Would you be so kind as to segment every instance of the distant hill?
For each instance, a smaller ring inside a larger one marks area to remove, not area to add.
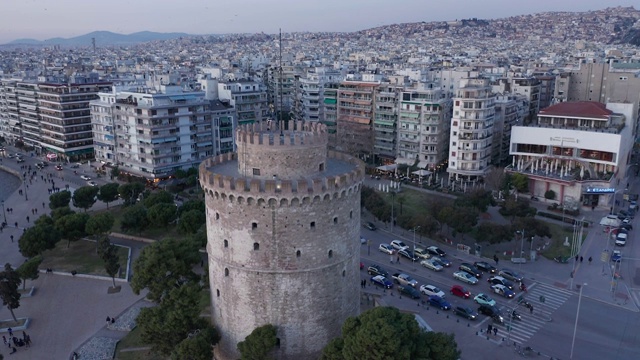
[[[162,33],[146,31],[138,32],[126,35],[105,31],[96,31],[90,33],[70,38],[53,38],[41,41],[33,39],[18,39],[5,44],[8,45],[38,45],[47,46],[51,45],[72,46],[91,46],[91,39],[95,38],[97,46],[104,45],[129,45],[146,42],[160,40],[166,40],[175,39],[181,37],[191,36],[190,34],[182,33]]]

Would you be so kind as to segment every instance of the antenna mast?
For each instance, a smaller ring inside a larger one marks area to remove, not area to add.
[[[280,109],[279,119],[280,127],[280,136],[283,137],[283,129],[284,125],[283,118],[283,78],[282,55],[282,32],[280,27],[279,32],[279,75],[280,79],[279,84],[279,93],[280,97],[279,101]]]

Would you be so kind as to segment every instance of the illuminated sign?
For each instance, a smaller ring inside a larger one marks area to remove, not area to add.
[[[615,189],[611,188],[587,188],[586,191],[587,194],[608,194],[615,193]]]

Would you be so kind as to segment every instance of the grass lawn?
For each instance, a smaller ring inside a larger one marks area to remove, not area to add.
[[[570,244],[573,237],[573,226],[565,226],[553,223],[545,223],[549,226],[552,236],[550,246],[545,249],[542,255],[548,259],[553,260],[556,256],[561,256],[565,257],[570,255],[571,246],[564,246],[565,239],[568,237]],[[581,243],[585,240],[589,232],[589,228],[584,228]]]
[[[380,193],[388,204],[391,204],[393,198],[395,198],[394,205],[394,212],[396,216],[403,214],[409,214],[413,216],[417,214],[425,214],[429,206],[435,199],[446,205],[453,204],[453,200],[446,197],[429,194],[411,189],[407,187],[403,187],[401,192],[397,193],[394,197],[391,193],[386,193],[382,192]]]
[[[39,268],[50,268],[56,271],[70,272],[74,270],[82,274],[108,276],[105,270],[103,261],[96,252],[96,243],[91,241],[83,240],[72,242],[69,248],[67,248],[67,240],[61,240],[54,249],[45,251],[42,255],[43,261]],[[125,278],[127,265],[128,254],[129,248],[117,247],[121,270],[118,278]]]
[[[113,232],[126,233],[134,236],[138,236],[146,238],[150,238],[156,240],[160,240],[170,238],[177,238],[181,236],[178,232],[176,224],[171,224],[164,228],[150,227],[144,230],[140,233],[123,232],[121,229],[121,221],[124,209],[121,205],[116,206],[102,210],[93,212],[96,213],[109,211],[114,217],[114,224],[111,230]]]

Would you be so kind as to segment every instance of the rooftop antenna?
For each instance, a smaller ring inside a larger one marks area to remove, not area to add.
[[[279,93],[280,97],[279,101],[280,109],[279,119],[280,127],[280,137],[281,143],[284,142],[284,138],[283,129],[284,125],[282,113],[283,113],[283,78],[282,55],[282,32],[280,27],[279,32],[279,78],[280,76],[279,83]]]

